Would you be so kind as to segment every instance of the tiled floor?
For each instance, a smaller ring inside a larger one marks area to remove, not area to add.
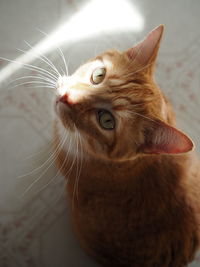
[[[64,38],[64,43],[60,44],[65,54],[71,71],[86,59],[104,49],[115,47],[123,50],[133,45],[135,41],[143,38],[146,33],[159,24],[165,24],[166,30],[159,56],[157,74],[158,82],[174,104],[180,128],[184,129],[194,140],[200,153],[200,119],[199,115],[200,91],[200,27],[200,0],[182,0],[172,1],[155,0],[151,1],[145,0],[56,0],[21,0],[17,1],[7,0],[0,0],[0,57],[14,59],[21,54],[15,48],[29,49],[24,40],[36,45],[46,37],[36,29],[39,28],[50,34],[61,26],[66,25],[65,29],[54,39],[59,43]],[[10,73],[5,74],[5,61],[0,59],[0,79],[1,83],[0,92],[0,266],[17,267],[26,267],[30,266],[39,267],[83,267],[96,266],[80,249],[71,231],[63,188],[63,181],[52,162],[47,160],[52,153],[50,145],[51,135],[52,109],[51,100],[52,96],[47,88],[33,88],[27,85],[22,85],[13,89],[13,84],[8,85],[8,81],[24,75],[33,75],[34,71],[21,69],[15,72],[12,65],[9,69]],[[58,68],[63,64],[56,48],[47,53]],[[33,63],[48,70],[44,62],[37,60]],[[101,17],[107,22],[106,26],[101,21]],[[200,266],[198,259],[193,266]],[[118,32],[120,27],[124,29],[123,33]],[[26,59],[26,63],[32,63]]]

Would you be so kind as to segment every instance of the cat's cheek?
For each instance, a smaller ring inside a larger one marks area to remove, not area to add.
[[[94,141],[88,140],[86,140],[85,144],[85,148],[87,152],[87,153],[93,157],[96,156],[94,157],[106,158],[106,156],[105,152],[102,148],[100,144],[97,144],[99,143]]]

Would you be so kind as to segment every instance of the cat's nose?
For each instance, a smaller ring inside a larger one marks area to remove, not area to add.
[[[73,104],[73,102],[69,99],[69,95],[67,94],[65,94],[59,97],[58,98],[56,102],[58,105],[58,103],[62,103],[68,106],[74,105]]]
[[[65,104],[68,104],[68,96],[69,95],[65,94],[59,98],[59,102],[61,102]]]

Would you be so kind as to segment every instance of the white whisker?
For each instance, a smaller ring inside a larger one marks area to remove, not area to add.
[[[18,176],[18,178],[22,178],[30,175],[34,173],[39,170],[44,166],[50,161],[52,160],[50,159],[53,159],[55,155],[60,148],[64,144],[65,140],[66,137],[64,135],[63,137],[59,143],[57,148],[56,149],[46,161],[40,166],[36,168],[30,172],[27,173],[23,175]]]
[[[1,60],[6,60],[4,61],[15,63],[21,65],[22,67],[27,69],[36,71],[51,78],[55,79],[56,82],[58,78],[59,77],[57,77],[48,71],[42,68],[34,66],[34,65],[22,63],[15,60],[11,60],[3,57],[0,57]]]
[[[44,62],[51,67],[58,76],[59,78],[60,74],[58,70],[55,66],[52,61],[51,61],[44,55],[43,55],[37,51],[36,52],[37,54],[39,59],[40,59]],[[33,49],[35,48],[26,41],[23,41],[32,49]]]
[[[45,170],[44,170],[40,176],[34,180],[35,181],[30,184],[32,185],[29,185],[22,195],[22,198],[29,190],[30,192],[30,190],[41,178],[47,171],[52,165],[53,164],[55,159],[58,157],[60,148],[55,151],[57,151],[54,156],[52,160]],[[67,134],[64,139],[64,141],[61,146],[62,147],[66,140],[67,138]]]
[[[36,194],[40,192],[45,189],[45,188],[49,186],[49,183],[50,185],[53,181],[54,180],[57,178],[60,172],[59,170],[58,170],[55,176],[52,177],[47,184],[46,184],[41,188],[37,191],[34,193]],[[69,138],[70,140],[70,146],[68,148],[67,154],[60,168],[62,170],[63,167],[68,164],[68,157],[71,146],[71,138]]]
[[[80,158],[80,164],[79,171],[77,177],[77,201],[78,199],[78,189],[79,179],[81,174],[83,157],[83,152],[82,141],[80,135],[80,134],[77,130],[78,134],[78,140],[80,144],[80,154],[79,152]]]
[[[37,84],[41,84],[42,87],[42,85],[47,86],[51,86],[55,88],[56,87],[51,84],[46,82],[40,81],[32,81],[28,82],[25,82],[15,85],[9,88],[11,89],[15,88],[19,86],[31,84],[30,85],[34,84],[32,85]]]
[[[26,75],[28,76],[23,76],[15,79],[9,82],[8,85],[13,83],[19,80],[27,79],[32,78],[45,81],[52,83],[52,85],[56,85],[56,82],[53,80],[46,77],[41,76],[37,75],[38,76],[34,76],[28,75],[30,76]]]
[[[41,85],[37,86],[31,86],[26,88],[44,88],[55,89],[55,87],[54,86],[46,85]],[[55,91],[53,90],[50,91],[55,93]],[[47,90],[47,92],[48,92],[48,91]]]
[[[62,70],[64,73],[65,74],[68,76],[69,75],[68,68],[66,62],[65,57],[60,47],[56,46],[56,47],[59,52],[64,63],[65,68],[66,70],[66,74],[63,70],[62,68]],[[37,29],[38,31],[44,35],[49,37],[49,35],[45,32],[41,30],[38,28]]]

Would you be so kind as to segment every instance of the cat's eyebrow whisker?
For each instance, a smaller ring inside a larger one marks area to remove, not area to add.
[[[153,63],[149,63],[151,64],[148,64],[144,66],[138,70],[133,73],[134,74],[135,74],[153,65]]]
[[[58,50],[60,55],[61,55],[62,60],[63,60],[66,71],[66,74],[68,77],[69,73],[65,57],[60,47],[58,46],[56,46],[57,50]],[[37,29],[38,31],[44,35],[48,37],[50,36],[45,32],[41,30],[38,28]],[[65,75],[65,73],[62,68],[61,68],[64,73]]]
[[[134,80],[134,78],[133,75],[147,68],[153,64],[154,63],[149,63],[151,64],[148,64],[144,66],[132,73],[127,73],[129,74],[122,76],[125,78],[129,77],[129,76],[133,77]]]
[[[137,52],[132,60],[131,59],[127,67],[127,68],[135,63],[136,60],[139,54],[142,56],[143,56],[141,52],[142,52],[143,45],[141,45],[137,51]],[[152,63],[144,65],[141,69],[138,70],[133,73],[123,76],[126,77],[130,75],[134,75],[134,74],[143,70],[147,68],[153,64],[153,61]]]
[[[39,73],[40,73],[47,76],[47,77],[52,78],[56,81],[57,81],[58,77],[57,77],[48,71],[40,67],[35,66],[30,64],[23,63],[15,60],[11,60],[3,57],[0,57],[0,59],[5,61],[10,62],[17,64],[18,64],[24,68],[29,70],[36,71]]]
[[[154,122],[157,123],[154,119],[151,118],[146,116],[134,111],[131,111],[131,113],[135,114],[146,119]]]

